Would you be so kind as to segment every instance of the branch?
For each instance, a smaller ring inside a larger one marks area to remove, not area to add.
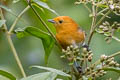
[[[91,40],[95,31],[96,27],[103,21],[101,20],[105,20],[103,19],[112,11],[109,10],[97,23],[93,28],[88,39],[88,45],[90,45]]]
[[[11,34],[11,33],[19,20],[24,13],[31,7],[27,6],[17,17],[10,28],[9,32],[7,33],[10,34]]]
[[[12,41],[11,36],[8,34],[7,25],[5,24],[3,25],[5,30],[8,42],[12,51],[16,61],[21,72],[24,78],[25,76],[26,78],[26,75],[20,60],[18,56],[15,48]],[[4,16],[3,15],[1,7],[0,9],[1,19],[4,20]]]
[[[92,13],[93,11],[92,15],[93,15],[91,28],[90,30],[90,34],[93,32],[95,24],[96,24],[97,12],[97,6],[95,10],[95,5],[94,0],[91,2],[93,2],[92,5]],[[90,43],[89,39],[88,38],[88,47]]]

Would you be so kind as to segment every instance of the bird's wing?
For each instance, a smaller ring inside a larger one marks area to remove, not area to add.
[[[78,30],[84,32],[85,34],[86,37],[87,35],[84,30],[80,27],[78,27]]]

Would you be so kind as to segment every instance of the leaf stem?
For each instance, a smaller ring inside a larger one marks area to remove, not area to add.
[[[10,31],[9,29],[8,34],[12,34],[11,33],[19,20],[24,13],[31,7],[27,6],[17,17],[10,28]]]
[[[15,48],[10,35],[8,33],[7,25],[5,24],[3,25],[5,30],[8,42],[12,51],[16,61],[23,76],[24,77],[26,77],[26,75],[20,60],[18,56]],[[4,20],[4,16],[3,15],[1,7],[0,9],[1,19]]]

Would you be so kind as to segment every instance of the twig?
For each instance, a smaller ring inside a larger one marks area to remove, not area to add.
[[[95,26],[94,31],[95,29],[102,21],[103,19],[104,21],[104,19],[111,11],[110,10],[99,20]]]
[[[91,2],[93,2],[92,5],[92,10],[93,14],[91,15],[93,15],[91,28],[90,31],[90,35],[92,33],[94,29],[93,29],[96,23],[96,19],[97,15],[96,16],[97,12],[97,6],[95,10],[95,5],[94,0]],[[88,38],[88,47],[90,43],[89,39]]]
[[[15,26],[21,17],[30,7],[28,5],[18,16],[15,20],[10,28],[9,32],[8,32],[10,35],[13,30]]]
[[[120,42],[120,39],[116,38],[118,37],[112,36],[113,39],[119,42]]]
[[[18,56],[15,48],[12,41],[11,37],[8,33],[7,26],[6,24],[2,25],[4,26],[7,38],[9,44],[14,56],[17,63],[21,72],[24,78],[25,76],[26,78],[26,75],[20,60]],[[0,9],[1,19],[4,20],[4,16],[3,15],[1,7]]]
[[[97,17],[99,15],[105,11],[109,9],[110,8],[106,8],[97,13]]]
[[[41,17],[33,7],[32,8],[31,1],[28,1],[28,4],[33,11],[39,19],[40,21],[44,26],[54,39],[57,43],[60,49],[61,49],[61,47],[58,41],[55,36],[52,32],[47,25],[43,20]]]
[[[110,57],[108,58],[114,57],[118,55],[120,55],[120,51],[119,51],[115,53],[107,57]]]
[[[117,52],[112,54],[113,55],[108,56],[108,59],[114,57],[118,55],[120,55],[120,51]],[[93,67],[99,64],[100,63],[100,59],[98,60],[93,64],[92,65],[91,67]]]
[[[91,9],[85,4],[83,4],[85,8],[90,12],[88,13],[92,13]]]
[[[97,23],[93,28],[92,32],[91,32],[89,37],[88,40],[88,45],[90,45],[91,40],[96,28],[102,21],[111,11],[109,10]]]
[[[93,0],[93,4],[92,8],[93,14],[92,13],[93,16],[91,28],[90,33],[91,33],[96,22],[96,11],[94,3],[94,2]]]
[[[112,40],[113,39],[117,41],[120,42],[120,39],[114,36],[112,36]],[[100,33],[100,32],[96,30],[96,32]],[[109,35],[105,34],[103,35],[107,36]]]

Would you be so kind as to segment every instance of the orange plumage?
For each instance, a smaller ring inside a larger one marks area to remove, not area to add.
[[[78,45],[83,44],[83,43],[85,40],[85,33],[81,30],[76,22],[69,17],[67,16],[60,16],[53,19],[49,20],[48,21],[53,23],[56,29],[56,37],[62,47],[62,48],[66,49],[68,47],[66,46],[75,45],[73,46]]]

